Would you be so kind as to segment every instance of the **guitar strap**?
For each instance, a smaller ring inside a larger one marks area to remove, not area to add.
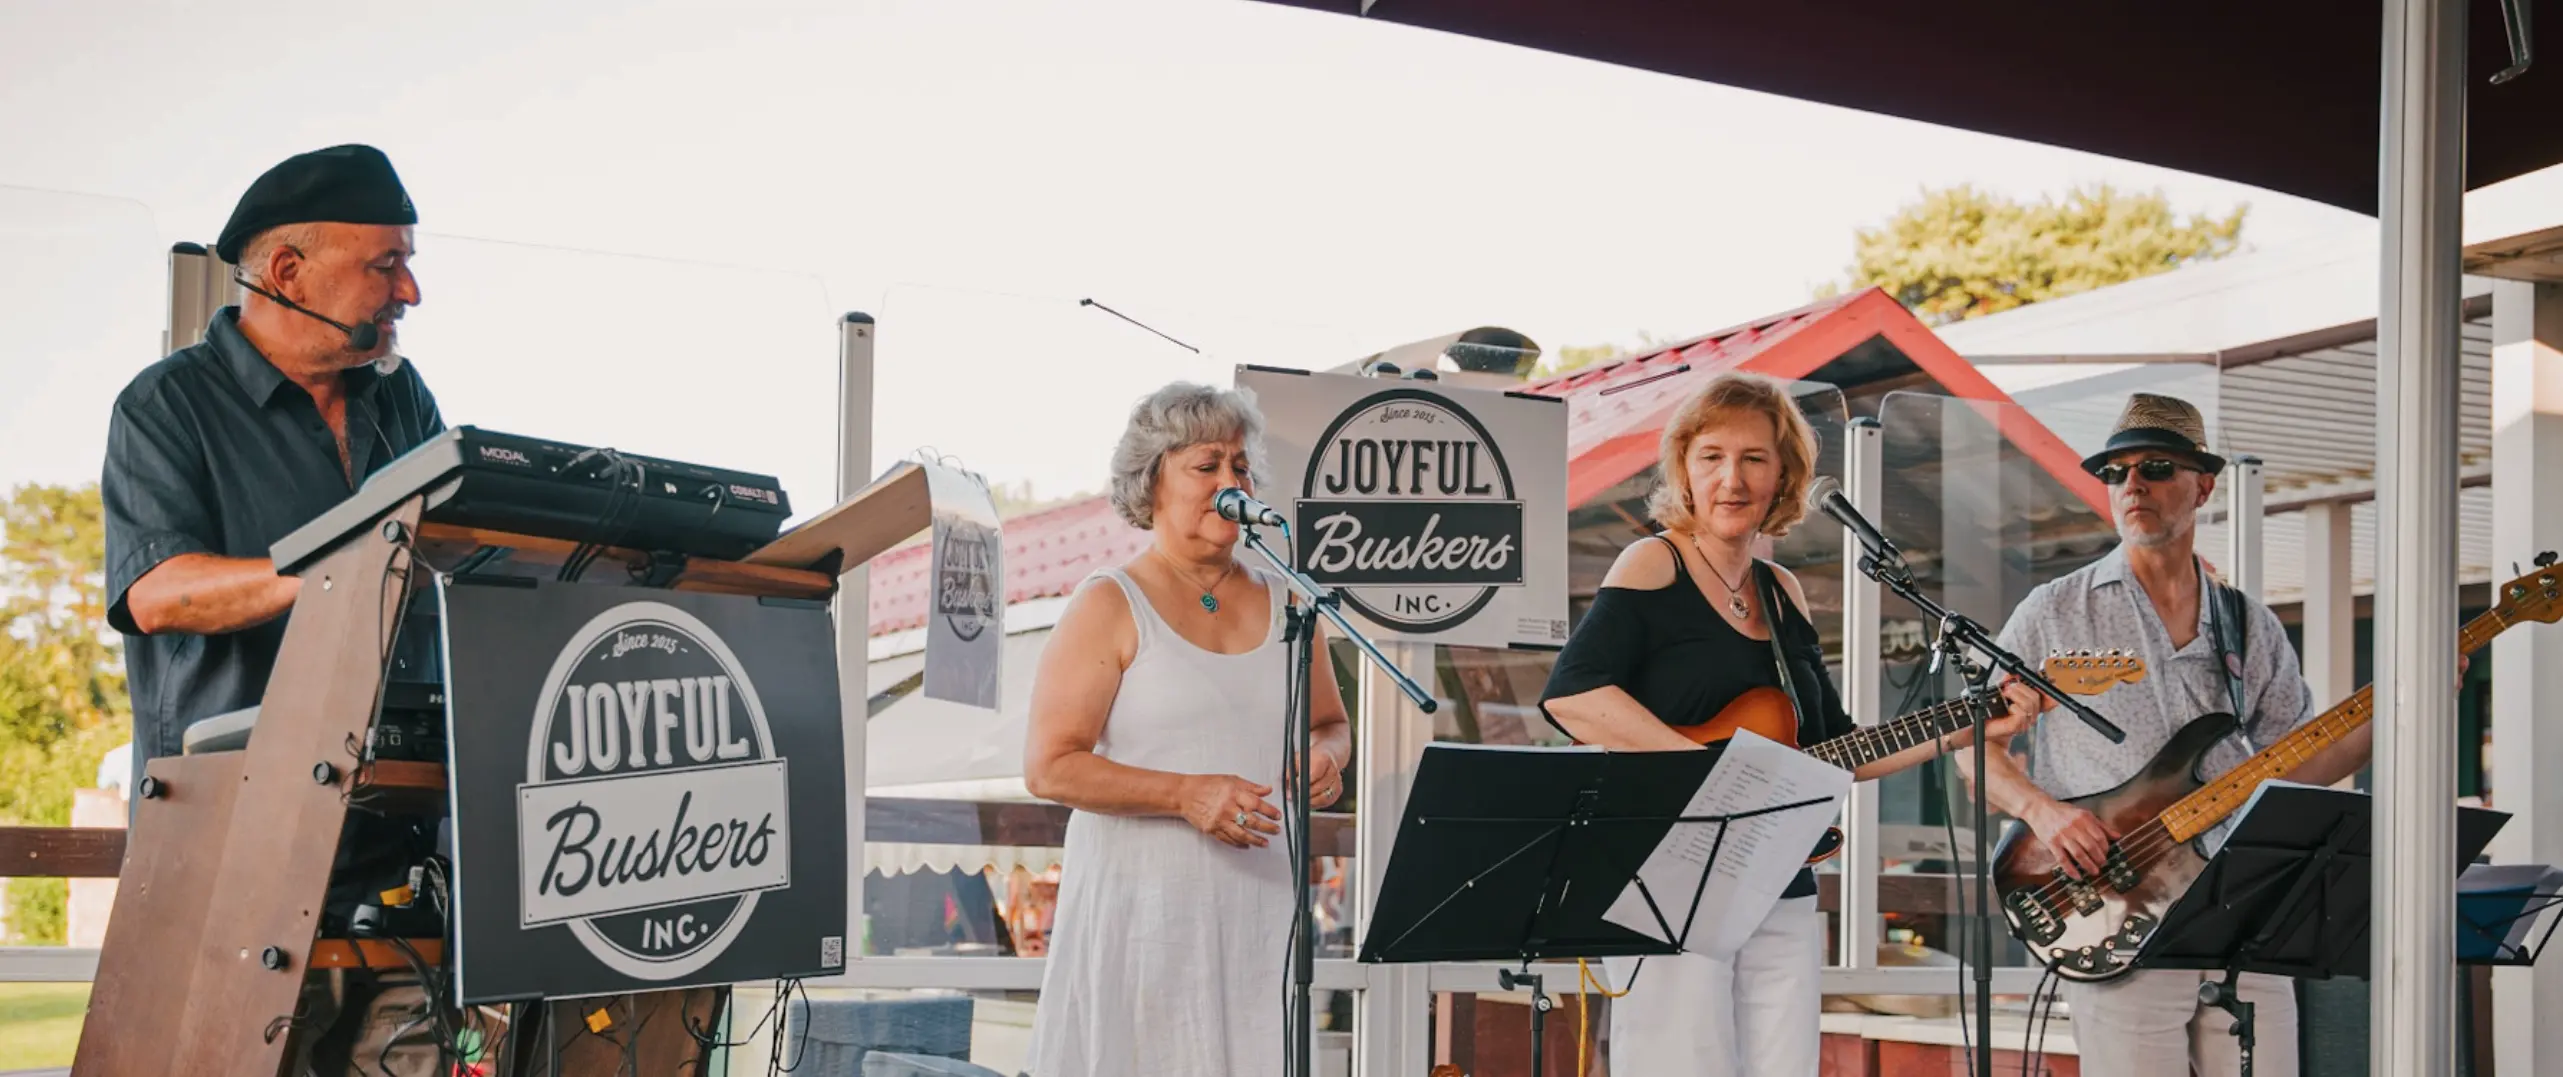
[[[1789,609],[1788,600],[1777,583],[1777,574],[1758,558],[1752,563],[1761,601],[1770,629],[1770,640],[1779,686],[1790,702],[1798,720],[1798,740],[1804,742],[1806,716],[1810,714],[1805,698],[1800,695],[1790,668],[1782,638],[1782,625]]]
[[[2247,694],[2243,676],[2247,619],[2241,592],[2208,576],[2206,580],[2209,591],[2204,597],[2208,601],[2210,629],[2224,675],[2234,716],[2241,729],[2257,731],[2246,704]]]

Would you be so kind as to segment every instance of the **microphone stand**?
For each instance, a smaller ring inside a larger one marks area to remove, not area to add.
[[[1289,806],[1284,823],[1293,860],[1294,918],[1290,992],[1284,1003],[1289,1053],[1287,1077],[1310,1077],[1313,1070],[1313,1012],[1311,1004],[1315,936],[1310,837],[1312,730],[1311,674],[1318,617],[1326,618],[1396,683],[1403,694],[1427,714],[1439,706],[1426,690],[1392,662],[1340,613],[1338,593],[1312,581],[1266,544],[1255,525],[1239,523],[1244,543],[1264,558],[1291,589],[1292,597],[1285,612],[1285,640],[1290,643],[1289,774],[1283,786]],[[1287,543],[1290,532],[1286,524],[1280,525]]]
[[[1944,655],[1952,659],[1972,690],[1982,690],[1997,667],[2065,705],[2112,743],[2123,741],[2124,731],[2052,684],[2036,667],[1998,645],[1981,625],[1940,605],[1922,592],[1901,556],[1891,547],[1869,550],[1860,558],[1859,570],[1940,623],[1940,632],[1933,646],[1935,671]],[[1992,940],[1996,920],[1992,912],[1985,736],[1979,726],[1973,738],[1975,858],[1974,865],[1976,903],[1972,961],[1976,1000],[1973,1072],[1979,1077],[1992,1076],[1991,1014]],[[1985,656],[1992,665],[1983,667],[1966,659],[1966,649]]]

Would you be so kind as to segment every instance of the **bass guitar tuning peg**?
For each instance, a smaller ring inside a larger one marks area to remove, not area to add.
[[[2539,552],[2534,559],[2534,563],[2541,568],[2551,567],[2558,561],[2558,555],[2553,549]]]

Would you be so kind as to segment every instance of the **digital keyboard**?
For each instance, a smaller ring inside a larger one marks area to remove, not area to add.
[[[461,426],[445,431],[379,469],[351,497],[270,547],[278,573],[293,574],[395,505],[413,496],[426,495],[425,520],[584,543],[729,560],[739,559],[772,541],[791,512],[789,499],[773,477]]]

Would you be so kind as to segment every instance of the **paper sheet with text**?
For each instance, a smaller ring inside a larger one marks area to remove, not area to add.
[[[1686,916],[1692,917],[1685,949],[1718,960],[1731,960],[1770,911],[1833,820],[1854,779],[1848,771],[1749,732],[1737,734],[1684,811],[1685,816],[1727,815],[1813,799],[1819,803],[1727,823],[1722,844],[1717,823],[1676,823],[1604,917],[1609,922],[1667,942],[1681,937]],[[1700,893],[1696,916],[1691,916],[1691,899],[1696,888]]]

